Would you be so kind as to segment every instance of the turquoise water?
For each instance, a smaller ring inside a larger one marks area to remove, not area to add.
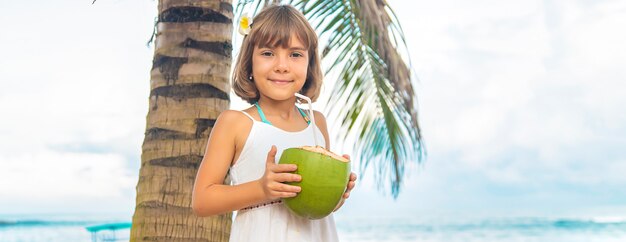
[[[335,218],[341,241],[371,241],[406,242],[410,241],[445,242],[463,241],[474,242],[505,241],[509,242],[524,241],[559,242],[598,241],[609,242],[626,241],[626,218],[615,217],[591,218],[482,218],[464,219],[454,218],[441,219],[377,218]],[[98,224],[129,221],[131,218],[107,216],[23,216],[15,216],[0,215],[0,241],[4,242],[71,241],[91,241],[92,236],[84,227]],[[129,230],[125,229],[116,232],[115,237],[120,238],[128,238]],[[104,233],[108,236],[113,235]]]
[[[591,218],[587,219],[563,218],[509,218],[441,219],[419,220],[421,219],[383,218],[373,219],[348,219],[344,220],[338,219],[337,224],[342,241],[392,241],[397,242],[411,241],[446,242],[450,241],[479,242],[499,241],[514,242],[520,241],[528,242],[532,241],[541,242],[586,242],[595,241],[599,242],[618,241],[622,242],[626,241],[626,218]]]
[[[126,216],[106,215],[0,215],[0,242],[71,242],[92,241],[92,234],[86,230],[86,227],[101,224],[121,222],[127,222],[132,219]],[[128,241],[130,229],[115,231],[104,231],[96,235],[97,241],[111,241],[110,238],[123,238],[117,241]]]

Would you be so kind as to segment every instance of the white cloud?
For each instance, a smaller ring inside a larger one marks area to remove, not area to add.
[[[600,161],[588,157],[579,160],[570,150],[604,146],[617,142],[626,143],[614,137],[625,134],[626,113],[620,111],[626,102],[626,95],[620,94],[626,87],[622,79],[626,76],[621,63],[626,55],[624,34],[617,30],[626,28],[624,4],[617,1],[593,2],[589,7],[580,2],[492,2],[488,5],[477,3],[448,3],[439,1],[413,3],[414,8],[400,7],[397,11],[404,26],[411,26],[407,34],[412,57],[420,78],[420,92],[421,120],[432,161],[433,154],[440,152],[458,154],[458,159],[449,161],[496,182],[518,183],[560,180],[573,183],[623,182],[619,173],[626,172],[623,167],[612,165],[619,161],[620,153],[605,158],[597,169],[618,169],[619,172],[580,169]],[[611,149],[595,148],[596,152],[610,152]]]
[[[3,120],[0,129],[0,195],[3,199],[0,212],[67,211],[80,207],[85,211],[93,211],[94,206],[108,205],[106,210],[127,210],[133,202],[146,114],[152,49],[144,46],[152,31],[156,1],[122,2],[99,1],[95,4],[71,2],[50,4],[46,2],[11,4],[3,5],[0,16],[0,28],[11,34],[3,35],[0,51],[7,57],[0,59],[0,73],[2,85],[0,92],[0,112]],[[41,207],[45,200],[47,211]]]
[[[61,200],[68,197],[115,198],[124,197],[127,190],[136,184],[136,174],[131,174],[126,167],[127,160],[122,156],[115,154],[99,154],[54,152],[49,150],[35,152],[31,154],[26,153],[15,156],[3,156],[0,165],[0,176],[3,180],[10,181],[11,185],[0,187],[0,196],[20,200]]]

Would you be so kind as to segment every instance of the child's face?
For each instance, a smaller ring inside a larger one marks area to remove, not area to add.
[[[254,48],[252,60],[252,73],[254,82],[260,93],[260,98],[268,98],[279,101],[295,98],[293,94],[301,90],[306,80],[309,57],[308,50],[295,35],[292,35],[287,49],[280,46],[275,47],[257,46]]]

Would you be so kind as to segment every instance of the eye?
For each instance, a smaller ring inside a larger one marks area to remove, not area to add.
[[[291,54],[291,57],[303,57],[305,56],[301,53],[299,52],[295,52]]]
[[[264,51],[260,53],[262,54],[260,55],[265,56],[273,56],[273,52],[269,51]]]

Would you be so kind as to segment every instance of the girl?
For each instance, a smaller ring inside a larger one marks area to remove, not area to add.
[[[317,132],[317,137],[324,137],[323,146],[329,149],[329,139],[325,118],[320,112],[314,111],[316,123],[310,123],[308,113],[296,107],[295,92],[305,95],[314,101],[318,97],[322,81],[322,76],[317,47],[317,36],[303,15],[293,7],[285,5],[267,7],[255,17],[251,29],[244,38],[234,71],[233,86],[236,94],[254,106],[242,111],[225,110],[218,118],[211,132],[204,158],[199,168],[193,192],[192,208],[198,216],[209,216],[234,211],[238,211],[232,227],[230,241],[339,241],[332,214],[319,220],[310,220],[293,215],[281,202],[280,198],[295,197],[301,188],[282,183],[298,181],[302,178],[293,172],[298,168],[292,164],[276,164],[275,160],[285,148],[309,145],[315,145],[312,132]],[[337,209],[341,206],[355,185],[356,175],[352,173],[345,193]],[[227,173],[232,180],[231,184],[223,184]]]

